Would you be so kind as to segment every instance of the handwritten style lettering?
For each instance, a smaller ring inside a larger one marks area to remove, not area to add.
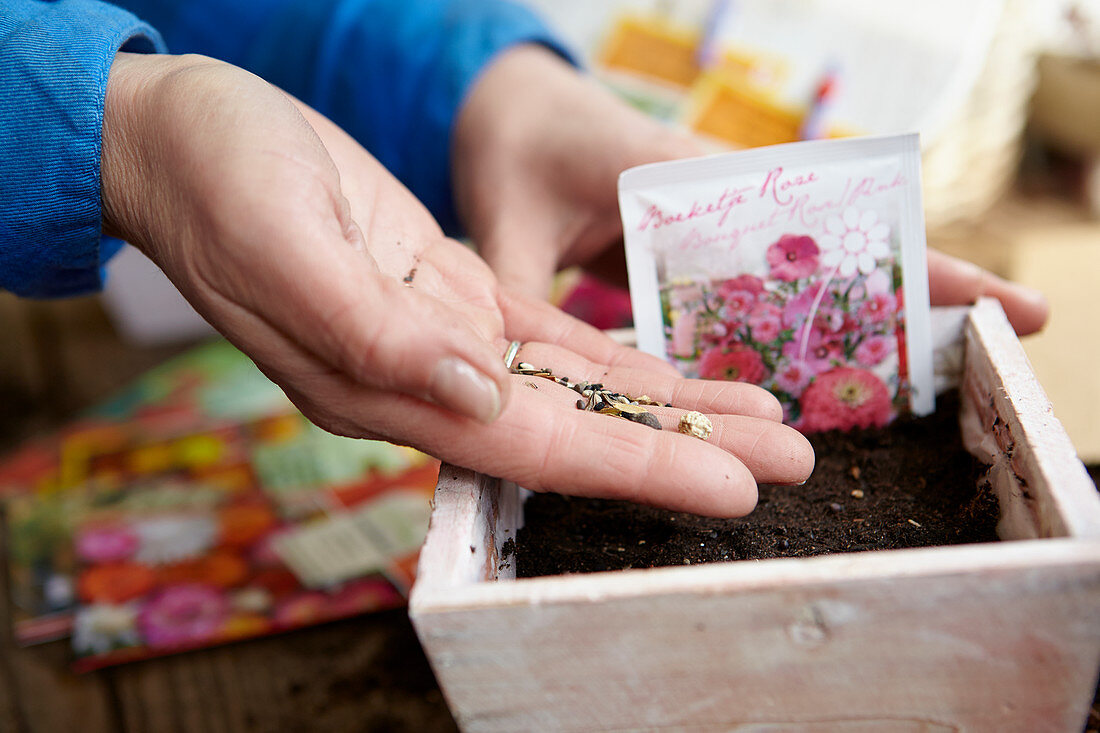
[[[791,203],[795,197],[791,190],[815,182],[819,177],[812,171],[804,175],[798,175],[783,177],[783,167],[776,167],[767,173],[759,192],[759,197],[763,198],[770,193],[773,200],[781,206]]]
[[[638,231],[644,231],[648,229],[656,229],[674,224],[686,222],[715,214],[720,214],[716,225],[720,227],[725,224],[730,213],[736,206],[747,202],[746,195],[751,188],[745,187],[738,189],[725,189],[718,198],[704,204],[694,200],[687,211],[667,212],[655,204],[651,204],[643,215],[637,227]]]

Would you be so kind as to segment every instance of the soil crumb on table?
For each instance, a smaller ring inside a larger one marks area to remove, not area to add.
[[[940,398],[937,412],[925,418],[903,418],[886,428],[809,435],[817,456],[815,472],[804,486],[761,485],[758,507],[747,517],[730,520],[677,513],[621,501],[574,498],[549,493],[532,495],[525,504],[525,526],[519,531],[516,546],[517,573],[521,577],[783,557],[804,557],[832,553],[996,541],[997,501],[982,478],[987,468],[963,449],[957,423],[958,397],[953,393]]]

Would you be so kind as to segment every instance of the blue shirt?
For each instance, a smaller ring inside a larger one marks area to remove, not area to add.
[[[462,100],[482,69],[501,51],[517,43],[538,42],[570,57],[529,10],[503,0],[197,0],[122,0],[116,6],[93,0],[5,0],[0,15],[0,287],[21,295],[43,297],[75,294],[100,288],[103,264],[119,244],[101,236],[100,151],[103,105],[109,68],[116,51],[202,53],[248,69],[308,103],[350,133],[423,201],[448,233],[460,232],[451,194],[449,157],[452,127]]]

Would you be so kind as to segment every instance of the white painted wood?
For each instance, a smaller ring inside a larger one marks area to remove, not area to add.
[[[991,480],[1002,504],[1001,536],[1051,538],[966,546],[914,549],[515,580],[500,558],[503,543],[519,524],[519,489],[448,467],[442,475],[409,611],[453,711],[465,731],[693,730],[702,731],[964,731],[1081,731],[1100,659],[1100,502],[1083,492],[1071,447],[1051,415],[998,305],[983,303],[968,314],[963,416],[967,445],[995,462]]]
[[[1100,632],[1093,613],[1100,598],[1100,545],[1069,539],[991,545],[621,572],[480,585],[500,592],[497,598],[438,597],[438,609],[414,608],[414,620],[460,724],[468,731],[563,730],[773,730],[850,730],[859,722],[872,730],[1081,731],[1100,654]]]
[[[989,475],[994,489],[1007,509],[998,533],[1011,538],[1069,536],[1100,537],[1100,496],[1032,371],[1026,356],[996,300],[983,299],[972,309],[967,328],[967,362],[962,386],[964,438],[969,449],[994,467]]]
[[[502,571],[501,550],[508,538],[514,539],[521,511],[515,489],[501,497],[499,480],[446,464],[442,464],[428,533],[421,551],[417,571],[418,584],[423,588],[446,589],[503,577],[515,578],[514,563],[508,563]]]

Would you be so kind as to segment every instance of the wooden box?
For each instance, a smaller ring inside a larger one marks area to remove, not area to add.
[[[518,579],[501,549],[522,522],[521,492],[514,485],[445,465],[410,605],[410,615],[453,712],[465,731],[593,731],[660,730],[789,732],[968,731],[1080,733],[1092,698],[1100,656],[1100,498],[1035,379],[1018,341],[995,301],[983,301],[960,317],[957,335],[944,340],[962,344],[966,356],[952,359],[950,348],[938,349],[939,364],[959,379],[963,405],[960,417],[967,446],[992,464],[989,476],[1001,506],[998,543]]]

